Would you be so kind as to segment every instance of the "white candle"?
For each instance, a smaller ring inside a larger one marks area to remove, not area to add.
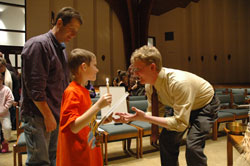
[[[106,83],[107,89],[107,93],[109,93],[109,78],[106,78]]]

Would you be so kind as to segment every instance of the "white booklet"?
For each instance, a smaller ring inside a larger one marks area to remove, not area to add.
[[[107,106],[101,110],[102,112],[101,111],[102,116],[101,119],[97,120],[98,119],[93,119],[93,120],[90,124],[90,126],[91,130],[88,137],[88,141],[90,144],[93,139],[91,147],[94,148],[96,145],[96,139],[95,137],[98,132],[96,131],[102,131],[102,129],[98,127],[103,124],[106,119],[113,113],[118,112],[127,112],[127,104],[126,99],[129,94],[130,93],[126,93],[124,87],[110,87],[110,92],[112,95],[112,101],[111,106]],[[100,95],[107,93],[106,90],[107,90],[106,87],[100,87]]]
[[[103,124],[104,121],[113,113],[114,113],[114,112],[121,104],[122,103],[125,101],[126,101],[126,99],[129,94],[130,93],[126,93],[117,101],[115,101],[117,102],[110,107],[106,107],[108,108],[108,110],[105,115],[104,114],[98,123],[98,127],[102,124]]]
[[[126,94],[125,89],[126,88],[122,86],[120,87],[115,86],[117,87],[110,86],[109,88],[109,92],[112,96],[112,101],[111,105],[101,109],[101,116],[102,118],[108,113],[112,106],[113,106],[117,103],[119,103],[119,99],[120,99]],[[113,113],[120,112],[127,113],[128,111],[127,106],[127,102],[124,98],[124,101],[123,99],[113,112],[115,112]],[[107,93],[107,87],[105,86],[101,86],[100,88],[99,86],[100,96],[101,96]],[[112,117],[117,118],[119,117],[114,115],[114,116]],[[115,122],[110,122],[113,123]]]

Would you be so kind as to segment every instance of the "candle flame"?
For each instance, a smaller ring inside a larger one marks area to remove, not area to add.
[[[109,78],[106,78],[106,83],[109,83]]]

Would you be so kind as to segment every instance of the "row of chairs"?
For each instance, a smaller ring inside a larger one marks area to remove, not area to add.
[[[104,144],[104,149],[104,162],[107,166],[108,162],[108,143],[116,141],[122,141],[123,150],[127,153],[134,155],[138,158],[143,157],[143,137],[151,135],[151,124],[145,122],[135,121],[128,124],[110,124],[101,126],[102,132],[102,148]],[[239,109],[240,105],[246,104],[246,99],[245,94],[239,93],[235,93],[229,91],[221,93],[216,92],[221,102],[221,108],[219,111],[219,116],[218,120],[214,124],[213,131],[213,139],[215,140],[217,139],[219,123],[226,122],[242,119],[244,122],[248,117],[248,108]],[[26,142],[25,144],[24,134],[20,125],[19,118],[19,108],[20,107],[16,106],[16,114],[17,122],[16,126],[17,130],[17,141],[13,147],[13,158],[14,166],[16,166],[18,161],[18,166],[22,166],[22,154],[26,153]],[[129,96],[128,101],[128,112],[131,112],[131,107],[134,106],[146,112],[147,106],[147,101],[145,96]],[[132,152],[130,147],[131,139],[136,139],[136,152]],[[99,99],[94,97],[92,100],[93,103]],[[97,117],[101,115],[98,113]],[[19,159],[16,161],[16,157]]]
[[[118,141],[122,141],[123,149],[124,152],[128,154],[132,155],[138,158],[142,157],[143,152],[142,147],[142,137],[146,136],[151,135],[151,124],[144,122],[135,121],[129,124],[111,124],[101,125],[100,127],[103,131],[101,132],[103,139],[104,149],[104,162],[106,166],[108,163],[108,143],[111,142]],[[128,108],[128,112],[131,112],[132,105],[144,111],[146,111],[147,107],[147,101],[145,96],[129,96],[127,102]],[[134,153],[131,149],[131,139],[136,139],[136,150]],[[91,100],[93,103],[97,101],[99,99],[97,98]],[[101,116],[102,115],[98,114],[97,117]]]
[[[151,129],[151,124],[147,123],[148,124],[133,122],[136,124],[120,124],[118,125],[114,124],[102,125],[101,128],[103,131],[101,137],[102,139],[101,144],[102,142],[102,147],[104,143],[104,147],[102,150],[104,149],[104,163],[107,165],[108,163],[107,150],[108,152],[108,145],[107,147],[108,142],[121,141],[122,141],[123,145],[123,150],[127,153],[133,155],[137,158],[138,158],[142,157],[142,136],[150,135]],[[13,160],[14,166],[22,166],[22,155],[27,153],[26,146],[26,144],[24,134],[22,126],[20,119],[20,110],[19,106],[16,106],[16,118],[17,140],[15,144],[13,146]],[[130,108],[130,110],[132,106],[135,106],[145,111],[146,111],[147,105],[147,101],[145,96],[131,96],[133,97],[129,97]],[[130,149],[131,139],[136,139],[136,152],[132,152],[131,147]],[[93,98],[92,101],[93,103],[97,101],[99,99],[97,98]],[[140,125],[137,128],[136,125]],[[100,114],[97,115],[100,116]]]
[[[246,99],[250,99],[250,88],[215,88],[215,93],[219,95],[222,94],[231,94],[229,93],[236,94],[242,94],[244,95]]]
[[[249,103],[247,98],[246,97],[245,89],[232,89],[228,91],[223,93],[218,93],[218,91],[217,90],[217,95],[220,101],[221,102],[219,111],[218,112],[218,118],[213,127],[212,134],[213,140],[217,140],[219,124],[225,122],[229,122],[237,120],[242,120],[243,123],[250,120],[247,118],[249,117],[248,113],[250,108],[249,107]]]

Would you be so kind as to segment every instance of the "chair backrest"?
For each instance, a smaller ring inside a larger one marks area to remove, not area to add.
[[[128,97],[129,101],[133,101],[142,100],[146,100],[146,96],[145,95],[143,96],[130,96]]]
[[[229,94],[219,94],[217,95],[219,100],[220,100],[220,105],[222,109],[231,107],[232,102],[231,95]]]
[[[249,95],[250,95],[250,88],[247,88],[246,90],[246,94]]]
[[[226,88],[216,88],[214,89],[216,94],[227,94],[228,93],[228,89]]]
[[[245,95],[246,91],[245,93],[245,89],[241,88],[232,88],[232,94],[244,94]]]
[[[128,101],[128,112],[130,113],[134,113],[136,112],[132,111],[132,107],[135,107],[145,112],[147,111],[148,103],[148,101],[146,100],[139,100],[135,101]]]
[[[246,104],[245,95],[243,94],[233,94],[232,97],[233,95],[233,100],[234,104],[238,105],[242,104]]]

